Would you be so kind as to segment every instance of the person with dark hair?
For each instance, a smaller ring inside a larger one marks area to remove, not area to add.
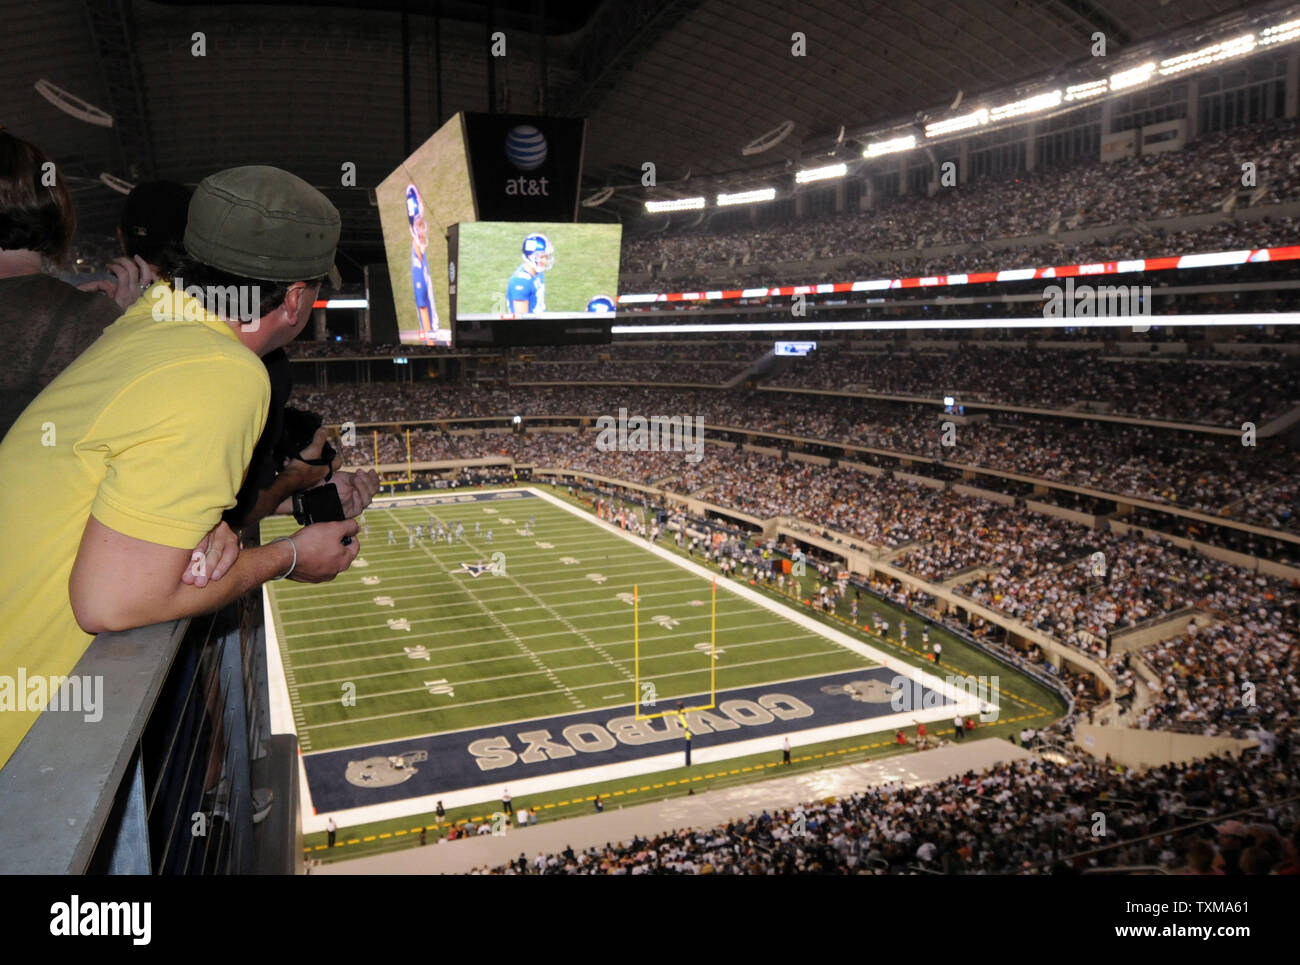
[[[1188,846],[1185,869],[1179,873],[1190,875],[1214,875],[1213,865],[1216,855],[1216,849],[1212,843],[1203,839],[1198,839]]]
[[[0,532],[23,550],[0,559],[0,584],[6,588],[6,619],[0,626],[0,673],[13,673],[21,664],[31,676],[67,676],[98,633],[184,618],[219,608],[270,579],[325,583],[350,566],[359,551],[356,520],[317,523],[248,551],[213,539],[224,511],[231,507],[268,413],[271,386],[260,356],[286,345],[306,327],[323,278],[332,274],[341,221],[337,209],[306,181],[273,167],[251,166],[225,170],[202,181],[190,205],[183,247],[200,271],[186,283],[234,278],[235,291],[181,286],[179,278],[155,285],[27,407],[0,444]],[[8,761],[42,707],[0,715],[0,767]]]
[[[1240,873],[1249,876],[1267,875],[1276,863],[1266,848],[1253,845],[1244,849],[1241,854],[1239,860]]]
[[[37,147],[0,128],[0,338],[5,346],[6,364],[0,368],[0,433],[4,433],[40,390],[98,337],[105,327],[121,314],[123,307],[110,297],[77,288],[54,277],[52,272],[66,260],[76,227],[76,216],[69,191],[56,165]],[[139,297],[138,277],[140,269],[136,265],[137,280],[131,302]]]
[[[1229,820],[1213,826],[1218,835],[1218,847],[1222,873],[1228,875],[1240,875],[1242,871],[1240,864],[1240,858],[1247,845],[1251,840],[1249,832],[1245,824],[1238,820]]]

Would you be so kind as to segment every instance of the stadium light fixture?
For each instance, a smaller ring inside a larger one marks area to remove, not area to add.
[[[992,108],[989,113],[990,121],[999,121],[1055,107],[1061,103],[1063,95],[1059,89],[1008,104]]]
[[[985,107],[967,114],[926,125],[924,134],[928,137],[935,137],[980,126],[989,123],[989,111]]]
[[[647,211],[653,213],[683,210],[694,210],[703,209],[706,205],[706,198],[702,197],[685,198],[668,201],[645,201],[645,207]]]
[[[741,154],[745,156],[752,156],[769,150],[784,141],[795,128],[794,120],[787,119],[781,124],[750,142],[741,149]]]
[[[718,194],[716,200],[717,206],[723,206],[763,202],[773,200],[777,194],[774,187],[730,194]]]
[[[863,158],[873,158],[888,154],[910,150],[916,146],[916,138],[914,134],[869,144],[863,152]]]
[[[108,187],[124,195],[129,195],[135,186],[134,184],[107,172],[101,172],[99,176],[99,180]]]
[[[1108,80],[1098,80],[1075,85],[1067,86],[1064,100],[1068,102],[1073,101],[1079,101],[1104,94],[1108,91]]]
[[[1162,61],[1158,72],[1166,77],[1188,69],[1192,69],[1233,57],[1247,55],[1255,49],[1257,43],[1255,35],[1248,34],[1209,46]]]
[[[796,183],[802,184],[841,177],[847,173],[847,164],[843,163],[829,165],[797,171],[795,178]]]
[[[1264,30],[1260,35],[1259,42],[1261,46],[1291,41],[1300,36],[1300,20],[1292,20]]]
[[[55,107],[77,119],[99,127],[112,128],[114,123],[113,117],[101,109],[45,79],[38,79],[34,84],[35,90]]]
[[[1112,74],[1109,81],[1112,92],[1130,88],[1146,82],[1156,70],[1156,63],[1148,62],[1137,67]]]
[[[593,193],[581,201],[582,206],[587,207],[598,207],[603,204],[613,196],[615,190],[612,186],[608,186]]]

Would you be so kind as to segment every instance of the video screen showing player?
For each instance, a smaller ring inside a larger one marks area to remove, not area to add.
[[[545,272],[554,266],[554,250],[548,238],[539,232],[525,236],[522,246],[522,262],[509,279],[507,285],[507,301],[510,313],[517,316],[545,313]]]
[[[428,244],[428,231],[424,216],[424,207],[417,188],[414,184],[408,184],[406,191],[407,215],[412,237],[411,252],[411,277],[418,322],[418,339],[425,344],[434,344],[439,326],[436,307],[434,302],[433,287],[427,256]]]
[[[466,222],[456,226],[456,314],[459,321],[577,319],[594,315],[617,315],[617,297],[606,293],[617,291],[621,233],[620,225],[546,222]]]

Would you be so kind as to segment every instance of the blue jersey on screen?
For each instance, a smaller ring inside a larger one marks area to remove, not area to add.
[[[433,303],[432,283],[426,254],[413,245],[412,250],[411,265],[412,283],[420,330],[426,332],[433,332],[437,327],[436,309]]]
[[[507,287],[507,299],[510,312],[514,313],[516,301],[527,301],[527,313],[532,314],[545,310],[545,280],[543,272],[531,273],[527,265],[521,265],[510,277]]]

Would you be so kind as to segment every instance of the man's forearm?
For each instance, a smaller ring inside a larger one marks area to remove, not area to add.
[[[276,542],[263,546],[243,549],[231,570],[218,581],[209,583],[202,588],[180,583],[165,606],[172,614],[162,619],[175,619],[212,611],[234,600],[244,593],[288,571],[294,560],[294,550],[284,542]]]
[[[100,603],[102,611],[86,622],[79,621],[87,632],[97,633],[112,630],[121,630],[188,617],[215,610],[231,602],[244,593],[288,571],[294,560],[294,550],[284,542],[275,542],[266,546],[249,548],[242,551],[232,568],[219,580],[200,588],[177,581],[174,589],[163,599],[147,599],[103,588]]]

